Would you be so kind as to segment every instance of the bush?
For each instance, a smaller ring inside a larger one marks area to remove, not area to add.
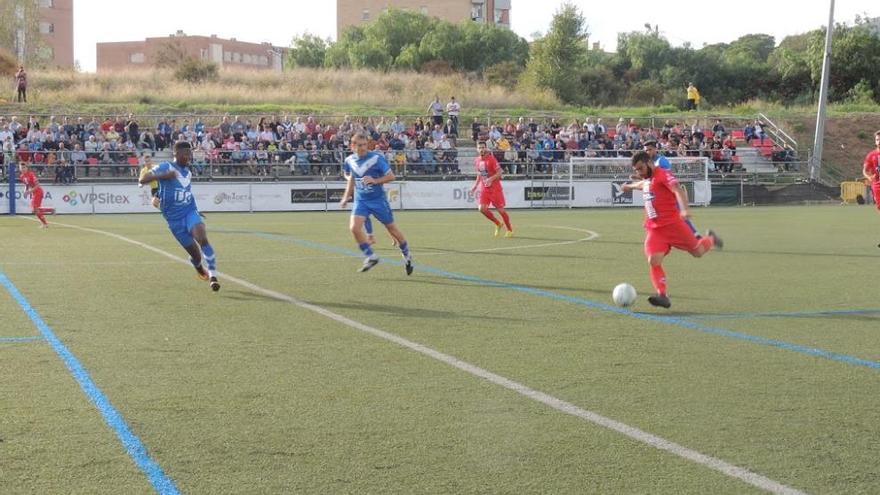
[[[11,53],[4,49],[0,48],[0,76],[13,76],[17,70],[18,66],[17,59]]]
[[[217,64],[209,61],[203,61],[191,58],[178,65],[174,72],[174,76],[177,80],[197,84],[205,82],[217,80],[219,75]]]
[[[450,75],[456,73],[449,62],[444,60],[432,60],[422,64],[420,72],[436,75]]]
[[[483,76],[486,81],[493,84],[509,88],[514,88],[517,84],[520,76],[525,68],[512,61],[505,61],[491,66],[485,69]]]

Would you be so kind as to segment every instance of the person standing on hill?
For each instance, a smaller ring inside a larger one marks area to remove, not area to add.
[[[869,152],[866,156],[863,165],[863,175],[869,182],[876,207],[880,212],[880,129],[874,135],[875,149]]]
[[[440,100],[439,96],[435,96],[435,99],[429,105],[427,109],[428,113],[432,120],[433,125],[443,125],[443,106]]]
[[[687,88],[687,111],[697,110],[700,102],[700,96],[699,92],[692,82],[689,82]]]
[[[27,103],[27,75],[23,65],[20,65],[17,72],[15,73],[15,77],[17,92],[17,100],[20,104],[22,102]]]

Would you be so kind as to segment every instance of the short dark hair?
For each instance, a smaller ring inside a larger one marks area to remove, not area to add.
[[[633,154],[631,161],[631,165],[634,166],[641,162],[646,162],[650,163],[650,156],[646,152],[642,151],[638,151]]]
[[[179,141],[175,143],[174,148],[175,152],[176,152],[184,150],[191,150],[192,148],[190,142],[186,141]]]
[[[655,140],[648,140],[643,143],[643,147],[652,146],[656,148],[657,146],[657,141]]]
[[[874,135],[876,136],[874,137],[879,136],[880,136],[880,130],[876,131]]]

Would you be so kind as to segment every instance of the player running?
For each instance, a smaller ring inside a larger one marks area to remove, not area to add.
[[[340,202],[340,207],[344,209],[354,191],[354,200],[350,222],[350,229],[359,247],[366,257],[358,272],[366,272],[379,263],[379,256],[374,253],[364,231],[364,223],[371,214],[384,225],[388,232],[397,243],[405,262],[405,269],[407,276],[413,272],[412,259],[406,239],[394,222],[393,215],[382,184],[389,183],[396,178],[387,161],[382,154],[368,150],[368,139],[364,133],[359,132],[352,136],[350,143],[354,153],[346,158],[343,165],[343,173],[347,178],[346,189]]]
[[[19,180],[26,185],[25,196],[31,194],[31,203],[32,213],[36,215],[40,222],[40,228],[48,228],[48,224],[45,218],[45,214],[55,214],[55,208],[41,206],[44,195],[44,191],[41,186],[34,172],[30,170],[27,162],[22,162],[19,166],[21,171]]]
[[[875,145],[875,149],[871,151],[866,155],[863,166],[863,175],[869,182],[876,207],[880,212],[880,130],[874,133]]]
[[[485,142],[481,140],[477,145],[479,156],[475,158],[475,168],[477,176],[471,190],[472,194],[479,187],[480,191],[479,198],[479,211],[495,225],[494,236],[499,237],[502,225],[489,209],[490,204],[494,206],[502,218],[507,231],[504,237],[513,237],[513,231],[508,213],[504,210],[506,204],[501,182],[502,170],[494,156],[489,151]]]
[[[207,238],[205,225],[198,211],[191,189],[192,174],[189,168],[192,157],[192,149],[190,143],[182,141],[174,145],[175,161],[161,163],[139,178],[139,184],[143,185],[158,180],[158,194],[160,201],[160,209],[173,235],[190,256],[190,260],[200,279],[209,281],[212,291],[219,291],[220,285],[217,278],[215,253]],[[203,257],[208,267],[207,272],[203,266]]]
[[[646,231],[644,251],[650,265],[650,278],[657,293],[648,298],[649,304],[669,309],[671,303],[667,293],[666,276],[661,264],[663,260],[673,247],[686,251],[695,257],[700,257],[714,248],[722,249],[724,242],[710,229],[704,238],[697,239],[690,227],[685,222],[689,215],[687,202],[677,180],[672,173],[658,166],[653,165],[649,154],[643,151],[633,154],[632,163],[636,177],[641,180],[622,185],[624,191],[642,189],[646,216],[644,224]]]

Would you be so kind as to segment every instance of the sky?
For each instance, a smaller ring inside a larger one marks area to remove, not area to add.
[[[289,46],[293,37],[308,33],[332,39],[336,38],[336,0],[213,0],[207,3],[175,0],[151,0],[143,4],[130,3],[120,9],[100,0],[74,0],[75,57],[84,71],[95,71],[96,42],[136,41],[151,37],[163,37],[182,29],[188,35],[210,35],[250,42],[269,42],[277,46]],[[659,26],[660,32],[676,47],[688,42],[697,49],[707,44],[732,41],[743,35],[761,33],[773,35],[778,43],[787,35],[802,33],[826,25],[830,2],[823,0],[767,0],[763,2],[715,2],[668,3],[656,0],[628,0],[620,5],[616,1],[567,0],[579,8],[585,18],[591,42],[599,42],[603,50],[614,51],[618,32],[643,31],[646,23]],[[511,0],[511,28],[529,41],[536,32],[547,32],[554,13],[565,0]],[[836,0],[834,21],[852,24],[856,15],[880,18],[880,3],[876,0]]]

